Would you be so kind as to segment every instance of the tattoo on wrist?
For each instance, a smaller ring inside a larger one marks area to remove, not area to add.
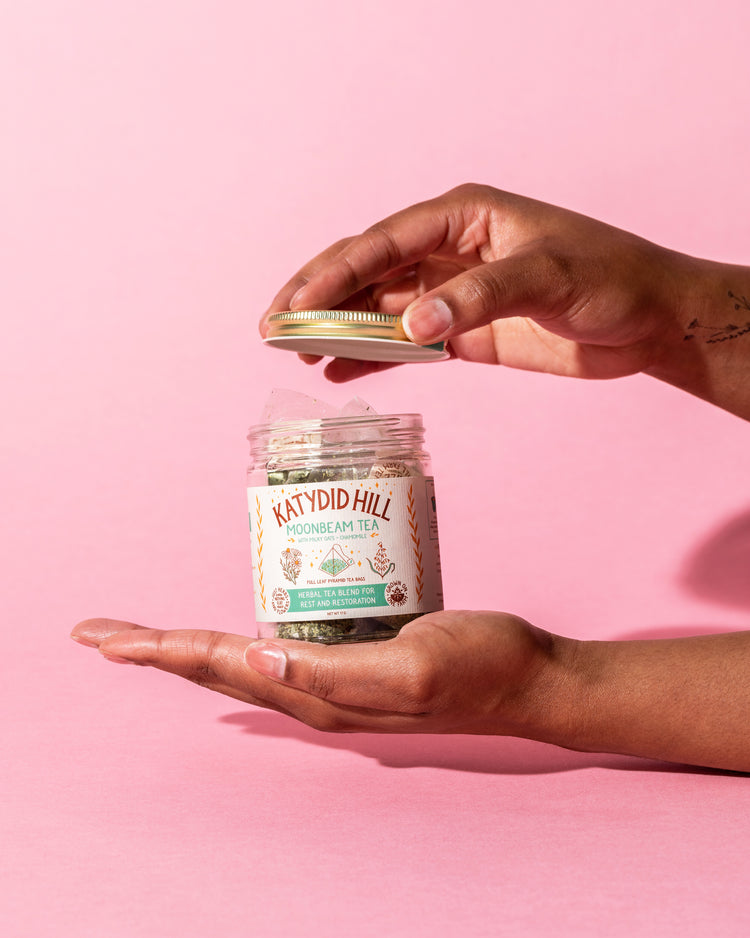
[[[744,335],[750,334],[750,319],[741,323],[731,322],[723,326],[719,326],[701,323],[698,319],[693,319],[687,327],[688,331],[683,340],[702,339],[705,344],[713,344],[736,339]],[[750,312],[750,302],[746,296],[738,296],[729,290],[728,297],[733,301],[735,311],[744,310]]]

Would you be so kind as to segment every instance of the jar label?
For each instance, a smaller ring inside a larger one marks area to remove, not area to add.
[[[259,622],[284,622],[426,613],[443,608],[439,550],[433,478],[419,476],[401,478],[370,478],[358,481],[288,484],[248,488],[256,617]]]

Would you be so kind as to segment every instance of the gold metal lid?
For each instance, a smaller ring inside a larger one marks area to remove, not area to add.
[[[401,316],[371,311],[337,310],[294,310],[275,313],[269,317],[265,344],[275,347],[302,353],[362,360],[400,362],[438,361],[450,358],[443,342],[421,347],[410,340],[403,329]]]

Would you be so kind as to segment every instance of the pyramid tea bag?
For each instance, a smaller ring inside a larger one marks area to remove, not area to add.
[[[341,547],[335,544],[328,553],[323,561],[320,565],[319,569],[333,577],[336,577],[355,561],[344,556]]]

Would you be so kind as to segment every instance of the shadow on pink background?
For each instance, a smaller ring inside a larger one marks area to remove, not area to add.
[[[687,556],[681,574],[681,581],[686,589],[702,599],[750,610],[750,509],[746,509],[717,525],[704,542],[700,544]]]
[[[304,725],[286,720],[274,713],[244,711],[223,716],[221,722],[235,726],[254,739],[267,736],[283,739],[294,739],[304,744],[356,753],[391,769],[429,768],[453,772],[482,773],[496,775],[534,775],[597,768],[622,770],[688,773],[730,776],[734,774],[706,768],[637,760],[624,756],[575,752],[519,739],[453,736],[447,744],[444,737],[430,735],[406,737],[357,734],[345,736],[322,734]]]
[[[3,683],[0,928],[10,938],[247,936],[743,935],[750,925],[747,889],[750,799],[747,778],[606,755],[577,754],[514,739],[329,737],[152,671],[113,667],[66,638],[77,620],[104,614],[149,625],[253,632],[244,486],[245,434],[272,386],[289,387],[341,403],[357,393],[383,412],[423,412],[437,485],[446,598],[449,606],[508,609],[554,631],[586,638],[651,637],[746,627],[750,604],[747,424],[642,376],[597,385],[452,363],[396,369],[346,388],[327,385],[318,369],[259,345],[256,320],[284,280],[321,248],[412,202],[473,179],[577,209],[682,251],[743,264],[750,255],[747,198],[750,7],[740,2],[485,3],[383,2],[267,5],[199,0],[140,2],[31,0],[0,12],[0,216],[2,592],[6,668]]]

